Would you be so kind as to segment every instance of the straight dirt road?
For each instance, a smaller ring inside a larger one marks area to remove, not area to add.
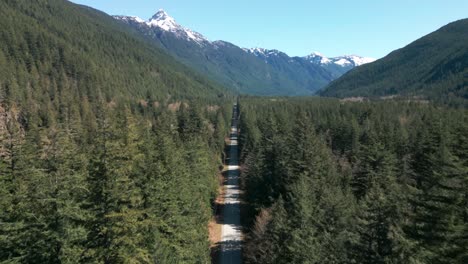
[[[224,201],[222,223],[221,249],[219,263],[224,264],[237,264],[242,263],[242,231],[240,213],[240,199],[239,176],[238,151],[238,108],[236,104],[234,108],[230,135],[228,171],[224,185],[225,190],[224,195]]]

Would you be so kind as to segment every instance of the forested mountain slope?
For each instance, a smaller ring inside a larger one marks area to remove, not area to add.
[[[251,209],[245,215],[251,217],[245,221],[249,231],[246,237],[244,256],[247,263],[468,263],[468,220],[467,216],[468,156],[468,113],[465,109],[453,110],[426,104],[388,101],[368,103],[345,103],[329,99],[304,99],[274,100],[254,98],[240,99],[241,112],[240,135],[242,179],[245,190],[245,200]]]
[[[105,14],[90,8],[78,6],[65,1],[54,0],[46,1],[13,1],[7,0],[1,2],[0,15],[0,66],[2,77],[1,84],[5,100],[25,100],[25,90],[16,87],[26,87],[27,82],[34,86],[28,78],[42,82],[46,77],[52,85],[66,77],[71,85],[80,89],[80,94],[93,100],[99,95],[108,98],[131,95],[142,98],[150,97],[166,98],[170,95],[174,96],[215,95],[221,92],[221,88],[196,74],[147,42],[129,29],[123,27],[113,19]],[[32,88],[38,96],[46,94],[50,91]]]
[[[322,91],[320,95],[341,97],[360,96],[373,97],[393,95],[412,96],[418,96],[445,101],[467,99],[468,95],[468,19],[464,19],[449,24],[430,34],[425,36],[377,61],[352,70],[337,80],[333,82]]]
[[[180,64],[129,29],[125,29],[112,18],[98,11],[60,0],[2,0],[0,4],[0,263],[208,263],[210,259],[207,224],[212,216],[211,204],[217,193],[217,173],[231,114],[232,100],[221,88]]]

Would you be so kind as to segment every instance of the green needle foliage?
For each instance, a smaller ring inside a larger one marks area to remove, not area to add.
[[[246,191],[245,198],[249,205],[246,224],[250,229],[244,249],[245,263],[465,263],[467,259],[467,201],[466,188],[468,179],[466,149],[466,125],[468,121],[468,113],[465,109],[455,110],[426,104],[402,102],[348,103],[324,99],[274,99],[242,98],[241,103],[241,114],[242,180]]]
[[[59,0],[24,1],[0,0],[0,263],[209,263],[208,221],[212,218],[212,204],[217,192],[217,174],[228,129],[233,98],[226,94],[215,84],[192,72],[129,29],[123,28],[112,18],[98,11]]]

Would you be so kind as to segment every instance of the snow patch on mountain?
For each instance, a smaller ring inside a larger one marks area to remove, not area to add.
[[[139,17],[135,16],[112,16],[116,19],[128,22],[128,21],[132,21],[138,23],[143,23],[147,22]]]
[[[332,62],[334,63],[341,66],[345,66],[352,65],[352,64],[353,63],[348,60],[343,58],[339,58],[341,59],[335,60]]]
[[[267,49],[261,48],[255,47],[257,48],[244,48],[242,49],[248,53],[249,53],[259,56],[257,55],[262,55],[262,56],[266,55]]]
[[[248,53],[252,54],[258,57],[267,57],[274,56],[287,55],[282,52],[278,50],[274,49],[269,49],[261,48],[255,47],[257,48],[243,48],[244,51]]]
[[[346,55],[344,56],[338,57],[340,62],[341,61],[345,60],[347,61],[355,66],[359,66],[365,64],[370,63],[376,60],[377,59],[367,57],[363,57],[355,55]]]
[[[314,52],[309,55],[302,58],[304,58],[310,62],[316,64],[326,64],[331,62],[331,60],[320,53],[318,52]]]

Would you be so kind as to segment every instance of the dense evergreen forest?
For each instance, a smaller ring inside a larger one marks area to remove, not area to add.
[[[211,204],[217,193],[217,175],[221,161],[221,155],[228,126],[231,105],[207,108],[190,102],[188,106],[183,106],[176,112],[160,107],[139,107],[121,103],[99,105],[96,113],[83,109],[83,113],[72,117],[65,116],[63,121],[51,120],[47,125],[39,124],[32,120],[21,120],[30,113],[22,111],[15,116],[8,115],[2,124],[6,126],[0,135],[1,146],[0,181],[0,261],[11,263],[208,263],[210,258],[207,224],[212,215]],[[50,109],[49,113],[52,117],[61,115],[54,109]]]
[[[245,199],[249,206],[246,223],[249,228],[244,253],[245,263],[468,263],[468,114],[466,110],[446,109],[427,104],[401,102],[343,103],[337,100],[315,99],[261,99],[245,98],[241,100],[241,116],[242,180],[246,192]]]
[[[218,85],[177,62],[135,31],[101,12],[60,0],[0,0],[0,263],[210,263],[207,223],[213,215],[213,201],[217,194],[219,169],[222,163],[225,136],[229,133],[233,96]],[[244,249],[245,262],[250,263],[468,263],[468,114],[466,109],[452,109],[430,104],[387,101],[383,102],[345,103],[331,99],[255,98],[243,97],[240,102],[241,116],[242,182],[248,209],[244,212],[245,223],[249,228]]]
[[[232,99],[215,84],[189,70],[129,29],[124,29],[110,17],[98,11],[57,0],[26,1],[2,0],[0,4],[0,263],[208,263],[210,259],[207,224],[212,215],[212,203],[217,191],[217,176],[224,146],[224,136],[228,134]]]

